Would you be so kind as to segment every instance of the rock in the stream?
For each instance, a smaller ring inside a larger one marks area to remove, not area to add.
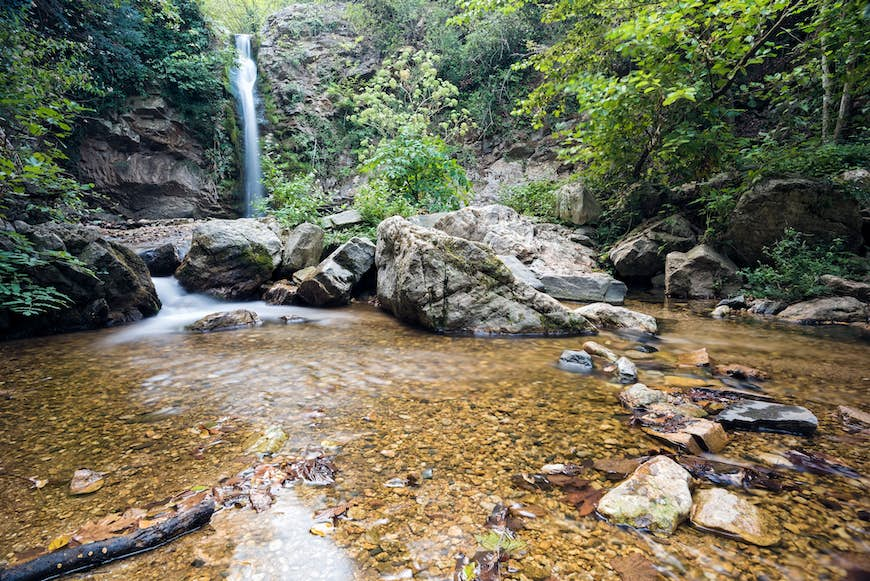
[[[656,403],[670,403],[675,399],[663,391],[650,388],[642,383],[635,383],[622,391],[619,395],[620,400],[628,409],[634,409],[645,408]]]
[[[733,297],[729,297],[721,300],[716,306],[726,306],[732,309],[738,310],[747,308],[747,304],[745,296],[741,294]]]
[[[557,214],[560,219],[577,225],[593,224],[597,222],[601,214],[601,209],[600,205],[592,192],[584,186],[583,182],[578,180],[564,185],[555,192],[557,204]]]
[[[870,301],[870,283],[855,281],[831,275],[824,275],[819,278],[820,282],[832,290],[834,294],[853,297],[866,303]]]
[[[40,251],[67,252],[82,263],[84,267],[63,262],[50,261],[25,267],[22,271],[36,286],[53,287],[69,299],[67,303],[30,316],[26,316],[11,312],[0,306],[0,337],[4,338],[105,327],[138,320],[157,313],[161,305],[145,263],[132,249],[104,238],[98,229],[72,224],[50,222],[36,225],[15,222],[16,233],[24,236]],[[0,237],[0,250],[11,250],[3,246],[4,237]]]
[[[297,297],[310,306],[339,306],[350,302],[353,289],[374,265],[375,245],[366,238],[354,237],[337,249],[319,264],[316,271],[299,285]]]
[[[593,363],[590,355],[584,351],[564,350],[560,356],[558,364],[559,368],[563,369],[567,371],[583,373],[590,372],[593,368]]]
[[[717,319],[722,319],[727,317],[732,313],[732,308],[726,305],[717,305],[710,314],[711,317]]]
[[[618,381],[623,384],[635,383],[637,380],[637,369],[634,363],[628,358],[623,356],[618,358],[614,363],[616,367]]]
[[[697,240],[697,234],[691,223],[680,215],[676,215],[654,220],[641,225],[615,244],[609,253],[609,257],[619,275],[623,277],[640,278],[650,278],[665,271],[665,257],[670,252],[685,252],[694,247]]]
[[[293,273],[292,278],[292,282],[298,285],[310,278],[317,272],[317,266],[309,266]]]
[[[517,280],[500,259],[486,246],[466,239],[448,235],[443,231],[421,227],[399,217],[386,219],[379,227],[376,262],[377,268],[378,297],[382,306],[404,321],[442,332],[485,334],[563,334],[594,333],[594,326],[584,318],[573,313],[552,298]]]
[[[583,350],[587,353],[605,358],[611,363],[615,363],[619,358],[615,353],[599,343],[592,341],[586,341],[583,345]]]
[[[324,232],[320,227],[309,223],[303,223],[286,233],[283,238],[283,249],[281,257],[281,262],[275,273],[277,277],[288,278],[298,271],[310,267],[316,266],[320,261],[323,249]]]
[[[643,431],[654,438],[668,442],[686,450],[692,454],[717,453],[724,449],[729,440],[727,435],[719,423],[698,417],[694,417],[684,414],[675,407],[659,411],[654,407],[662,404],[653,404],[650,412],[636,419],[644,426]],[[663,419],[665,422],[664,426],[660,425]],[[669,425],[669,420],[674,425]]]
[[[732,404],[718,414],[717,420],[725,427],[729,429],[791,433],[803,435],[812,435],[818,427],[818,420],[810,410],[800,406],[786,405],[769,402],[746,400]]]
[[[525,283],[539,291],[544,291],[545,287],[538,277],[525,265],[514,256],[510,255],[499,255],[498,257],[511,271],[515,278]]]
[[[187,326],[188,330],[201,333],[230,330],[258,326],[262,323],[257,313],[249,310],[241,309],[232,311],[218,312],[207,315]]]
[[[737,289],[740,283],[735,263],[706,245],[698,245],[687,253],[677,252],[669,253],[666,258],[665,279],[666,294],[671,297],[695,299],[707,299],[729,294]]]
[[[656,334],[658,330],[656,319],[649,315],[621,307],[599,302],[586,305],[574,310],[591,321],[599,328],[624,328],[637,330],[651,334]]]
[[[621,305],[628,290],[625,283],[617,280],[605,273],[597,272],[590,272],[585,274],[571,275],[544,275],[539,278],[546,293],[558,299],[576,301],[602,301]]]
[[[144,261],[151,275],[155,277],[162,277],[171,276],[181,263],[181,257],[178,249],[173,243],[165,243],[155,248],[144,250],[138,253],[139,257]]]
[[[827,323],[842,323],[865,322],[870,318],[870,306],[853,297],[826,297],[794,304],[786,308],[779,313],[778,317],[783,320],[805,325],[815,325]]]
[[[599,502],[597,509],[600,514],[615,523],[666,534],[672,533],[682,521],[688,517],[692,504],[692,498],[690,489],[691,475],[674,461],[665,456],[656,456],[638,467],[630,477],[606,493]]]
[[[776,315],[786,308],[788,305],[782,301],[770,299],[759,299],[751,303],[749,307],[749,311],[754,314],[768,316]]]
[[[747,542],[762,546],[771,546],[779,542],[780,538],[769,516],[759,508],[733,493],[722,488],[713,488],[696,491],[690,517],[692,524],[703,529],[738,537]]]
[[[102,488],[105,482],[105,474],[88,469],[79,469],[75,471],[70,483],[70,494],[75,495],[82,495],[94,492]]]
[[[247,448],[247,453],[254,454],[273,455],[279,451],[287,440],[288,436],[280,426],[273,425],[266,428],[262,435],[252,441]]]
[[[295,303],[298,290],[298,285],[291,282],[285,279],[274,282],[268,285],[266,290],[263,294],[262,298],[264,302],[275,305],[290,305]]]
[[[251,298],[256,294],[262,284],[269,280],[281,260],[282,244],[277,235],[266,225],[255,219],[239,219],[235,220],[212,220],[199,224],[194,228],[191,248],[175,275],[185,289],[195,292],[202,292],[224,299]]]

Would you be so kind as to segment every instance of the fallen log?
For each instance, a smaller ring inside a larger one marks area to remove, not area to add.
[[[215,502],[209,499],[163,522],[132,533],[78,546],[61,549],[22,563],[0,570],[0,581],[40,581],[94,568],[112,561],[121,559],[154,549],[192,531],[196,530],[209,523],[215,509]]]

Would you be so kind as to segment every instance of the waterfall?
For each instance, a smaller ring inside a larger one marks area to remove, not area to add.
[[[245,34],[235,35],[235,43],[238,56],[237,67],[233,72],[231,81],[237,100],[242,120],[244,165],[243,171],[244,185],[244,217],[250,217],[256,213],[255,205],[263,196],[263,189],[261,179],[260,150],[255,95],[255,88],[257,77],[257,68],[253,58],[251,44],[251,35]]]

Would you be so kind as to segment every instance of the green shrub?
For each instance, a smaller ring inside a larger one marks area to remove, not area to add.
[[[371,187],[376,193],[368,194],[368,201],[375,197],[392,208],[416,208],[430,212],[455,210],[467,203],[470,184],[463,168],[450,154],[450,150],[444,141],[437,137],[417,134],[403,129],[397,137],[382,140],[362,166],[362,171],[371,176]]]
[[[354,207],[368,224],[376,225],[387,218],[396,215],[406,217],[419,213],[419,209],[404,196],[396,196],[390,189],[385,180],[379,179],[371,182],[362,187],[354,198]]]
[[[268,195],[260,204],[259,210],[274,217],[285,226],[291,227],[304,222],[318,223],[319,219],[319,208],[326,203],[325,195],[316,187],[314,173],[300,174],[290,171],[289,167],[292,162],[283,160],[267,146],[262,157],[263,185]]]
[[[764,251],[770,263],[741,270],[740,274],[744,277],[745,282],[744,291],[753,296],[781,300],[790,302],[809,299],[829,294],[831,290],[819,282],[819,277],[826,274],[851,278],[861,277],[867,274],[867,262],[845,251],[842,241],[837,239],[828,244],[813,242],[809,236],[789,228],[785,230],[783,238]]]
[[[499,195],[499,202],[510,207],[522,214],[533,216],[553,221],[557,219],[557,200],[556,193],[559,183],[553,180],[538,180],[516,186],[510,186],[502,190]]]

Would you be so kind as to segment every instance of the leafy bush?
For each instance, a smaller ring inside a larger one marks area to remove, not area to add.
[[[406,217],[419,213],[419,209],[405,197],[395,195],[384,180],[375,180],[361,188],[354,198],[354,208],[359,211],[364,220],[369,224],[376,225],[387,218],[396,215]]]
[[[303,174],[294,174],[289,168],[290,162],[281,160],[278,155],[267,147],[262,156],[263,184],[268,196],[261,204],[259,210],[273,216],[285,226],[293,226],[306,222],[318,223],[319,219],[319,209],[326,201],[325,197],[315,184],[315,177],[313,173]]]
[[[764,251],[769,263],[741,270],[740,274],[745,278],[745,291],[753,296],[787,301],[791,302],[809,299],[829,294],[831,290],[819,282],[819,277],[826,274],[850,278],[861,277],[867,274],[867,263],[858,257],[845,251],[841,240],[835,240],[829,244],[815,243],[806,235],[791,228],[785,230],[783,238]]]
[[[454,210],[467,203],[470,184],[463,168],[450,154],[449,149],[443,140],[437,137],[416,134],[408,130],[402,130],[396,138],[382,140],[362,166],[362,171],[371,175],[370,188],[376,193],[368,195],[368,200],[376,198],[393,208],[404,208],[408,206],[432,212]]]
[[[501,191],[499,197],[500,203],[510,207],[522,214],[538,217],[552,221],[557,220],[557,200],[556,193],[558,186],[558,182],[551,180],[539,180],[516,186],[510,186]]]

